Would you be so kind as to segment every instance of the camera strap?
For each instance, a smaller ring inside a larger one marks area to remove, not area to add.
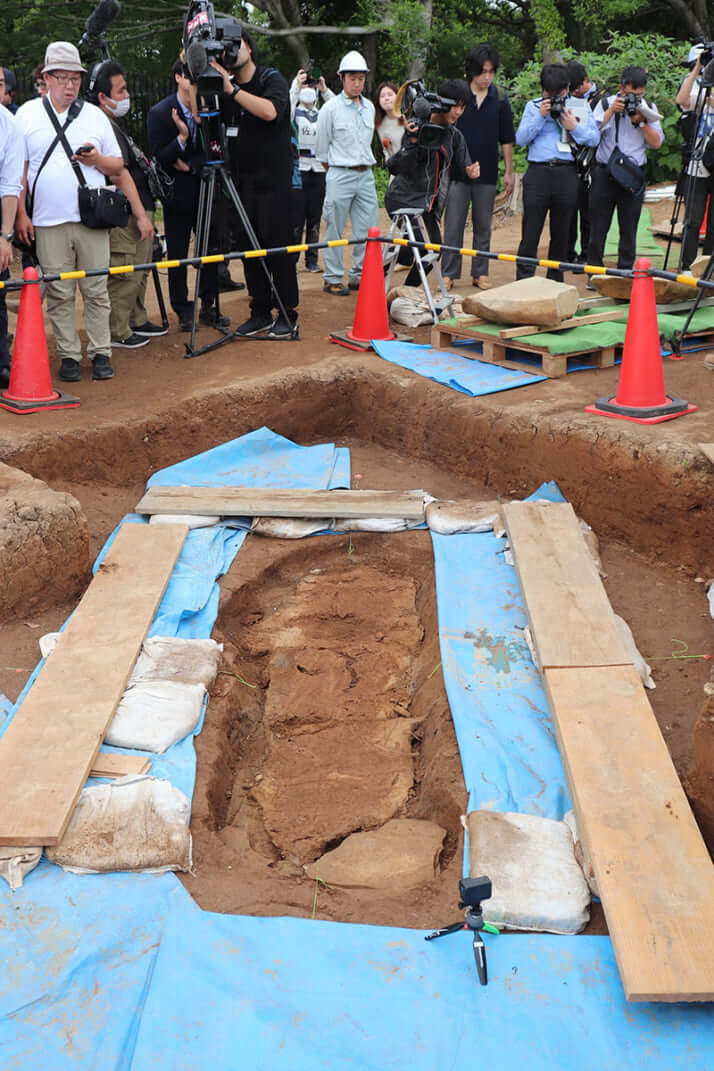
[[[60,141],[64,149],[76,176],[80,186],[85,187],[87,183],[79,165],[73,158],[73,151],[67,139],[65,132],[66,128],[72,120],[69,117],[67,121],[62,127],[59,123],[52,107],[45,96],[43,99],[43,104],[57,133],[57,137],[54,142]],[[80,106],[76,114],[81,110],[81,101]]]
[[[53,123],[54,129],[59,131],[48,148],[37,172],[28,196],[27,213],[31,218],[35,191],[40,174],[60,141],[64,130],[79,114],[83,105],[82,100],[75,100],[70,106],[67,119],[61,128],[51,106],[44,97],[43,103]]]

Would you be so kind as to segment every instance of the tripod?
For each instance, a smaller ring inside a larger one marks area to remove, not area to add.
[[[470,930],[473,934],[473,950],[477,972],[480,984],[485,986],[488,980],[485,944],[481,935],[482,930],[496,934],[500,932],[497,928],[484,921],[481,900],[491,898],[491,882],[487,877],[473,879],[465,879],[460,882],[460,891],[464,900],[459,902],[459,908],[466,908],[464,919],[441,928],[424,937],[427,941],[465,930]]]
[[[208,253],[209,239],[217,187],[221,190],[234,209],[254,250],[261,248],[232,178],[222,157],[207,160],[201,168],[200,177],[199,200],[195,230],[195,256],[204,258]],[[233,339],[244,337],[217,325],[216,329],[221,332],[222,337],[195,350],[195,341],[197,309],[202,266],[200,262],[196,269],[190,341],[185,344],[185,358],[189,359],[210,351]],[[286,322],[291,322],[264,257],[263,256],[261,265],[267,277],[276,305]],[[218,137],[212,138],[210,130],[206,136],[202,122],[201,135],[204,142],[212,146],[225,144],[223,125],[219,123]],[[217,111],[212,109],[198,112],[202,119],[210,123],[216,120]],[[295,341],[299,338],[297,324],[293,324],[290,337]],[[216,314],[220,315],[219,299],[217,294]]]
[[[676,187],[676,195],[670,222],[671,226],[668,238],[663,267],[666,270],[682,204],[685,206],[685,213],[681,241],[680,255],[677,268],[681,271],[687,238],[691,225],[690,215],[697,174],[707,141],[706,135],[699,137],[699,130],[705,110],[709,108],[707,101],[713,85],[702,78],[694,110],[690,114],[693,118],[693,126],[684,151],[684,162]]]

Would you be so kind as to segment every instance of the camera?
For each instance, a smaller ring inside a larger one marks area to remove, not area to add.
[[[482,901],[491,898],[492,894],[492,882],[488,877],[482,876],[483,877],[460,879],[459,884],[460,901],[459,906],[462,909],[466,907],[475,908],[478,914]]]
[[[632,92],[631,92],[624,95],[624,109],[626,114],[631,117],[635,115],[639,107],[640,99],[638,95]]]
[[[399,109],[409,125],[418,127],[417,142],[423,148],[436,151],[443,145],[446,133],[445,127],[429,122],[432,113],[444,114],[449,112],[457,103],[452,99],[441,97],[435,92],[426,90],[422,80],[408,82],[400,88],[394,107],[395,112]]]
[[[184,22],[183,43],[187,75],[196,86],[202,102],[209,107],[217,106],[217,99],[223,90],[223,76],[211,66],[211,61],[216,61],[226,68],[235,67],[242,39],[242,26],[230,18],[216,18],[213,5],[209,0],[191,0]]]
[[[558,119],[562,113],[565,104],[566,98],[559,96],[550,98],[551,102],[550,116],[554,119]]]
[[[313,64],[310,60],[305,70],[307,76],[305,85],[309,87],[315,87],[322,76],[321,69]]]
[[[690,38],[692,45],[701,45],[701,52],[699,57],[702,67],[708,64],[714,57],[714,42],[710,41],[706,41],[701,35]]]

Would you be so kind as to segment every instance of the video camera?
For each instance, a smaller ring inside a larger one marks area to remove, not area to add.
[[[425,149],[436,151],[442,147],[446,134],[445,127],[429,122],[432,113],[445,114],[456,105],[457,101],[442,97],[435,92],[426,90],[422,80],[414,80],[404,84],[398,92],[393,109],[395,113],[399,110],[409,125],[417,127],[417,143]]]
[[[211,0],[192,0],[184,19],[183,42],[186,69],[189,79],[196,85],[200,104],[207,110],[218,110],[218,102],[223,91],[223,76],[211,66],[211,61],[216,61],[226,68],[235,67],[242,39],[242,26],[230,18],[217,18]]]
[[[701,45],[702,49],[699,57],[702,67],[706,66],[714,57],[714,42],[705,40],[703,36],[700,35],[690,38],[692,45]]]

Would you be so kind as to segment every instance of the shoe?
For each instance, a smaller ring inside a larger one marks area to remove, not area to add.
[[[272,317],[269,313],[263,314],[258,313],[253,315],[236,329],[235,335],[242,337],[250,337],[256,335],[269,328],[273,328],[273,322]]]
[[[485,290],[491,289],[492,285],[489,281],[487,276],[481,276],[472,279],[472,285],[480,289]]]
[[[212,306],[205,306],[201,308],[199,315],[199,323],[217,328],[228,328],[230,325],[230,320],[228,317],[218,314],[216,308]]]
[[[112,338],[111,343],[113,348],[120,348],[135,349],[146,345],[149,341],[149,337],[142,337],[133,332],[124,339],[116,339]]]
[[[181,331],[189,332],[192,330],[193,322],[191,314],[184,316],[179,319],[179,327]]]
[[[305,268],[308,272],[315,273],[319,273],[321,270],[317,262],[313,263],[306,263]]]
[[[93,366],[92,377],[95,380],[107,380],[113,378],[114,372],[108,356],[104,354],[96,354],[92,361],[92,368]]]
[[[272,324],[268,336],[269,338],[280,339],[288,339],[293,337],[293,331],[296,320],[292,322],[286,320],[280,313]]]
[[[66,382],[78,382],[81,378],[80,364],[77,360],[69,358],[62,358],[59,374],[59,378]]]
[[[218,290],[220,293],[236,291],[240,291],[245,289],[245,284],[242,282],[234,282],[230,276],[223,277],[219,277],[218,284]]]
[[[345,296],[349,295],[349,289],[341,283],[333,283],[325,282],[323,285],[323,290],[328,293],[334,296]]]
[[[358,291],[360,287],[360,281],[348,281],[348,291]]]
[[[168,327],[151,323],[147,321],[143,324],[132,329],[132,334],[142,337],[152,338],[164,335],[168,333]]]
[[[447,276],[443,276],[443,284],[446,291],[452,291],[454,284],[454,280]]]
[[[2,366],[0,369],[0,389],[5,389],[9,387],[10,375],[10,366]]]

